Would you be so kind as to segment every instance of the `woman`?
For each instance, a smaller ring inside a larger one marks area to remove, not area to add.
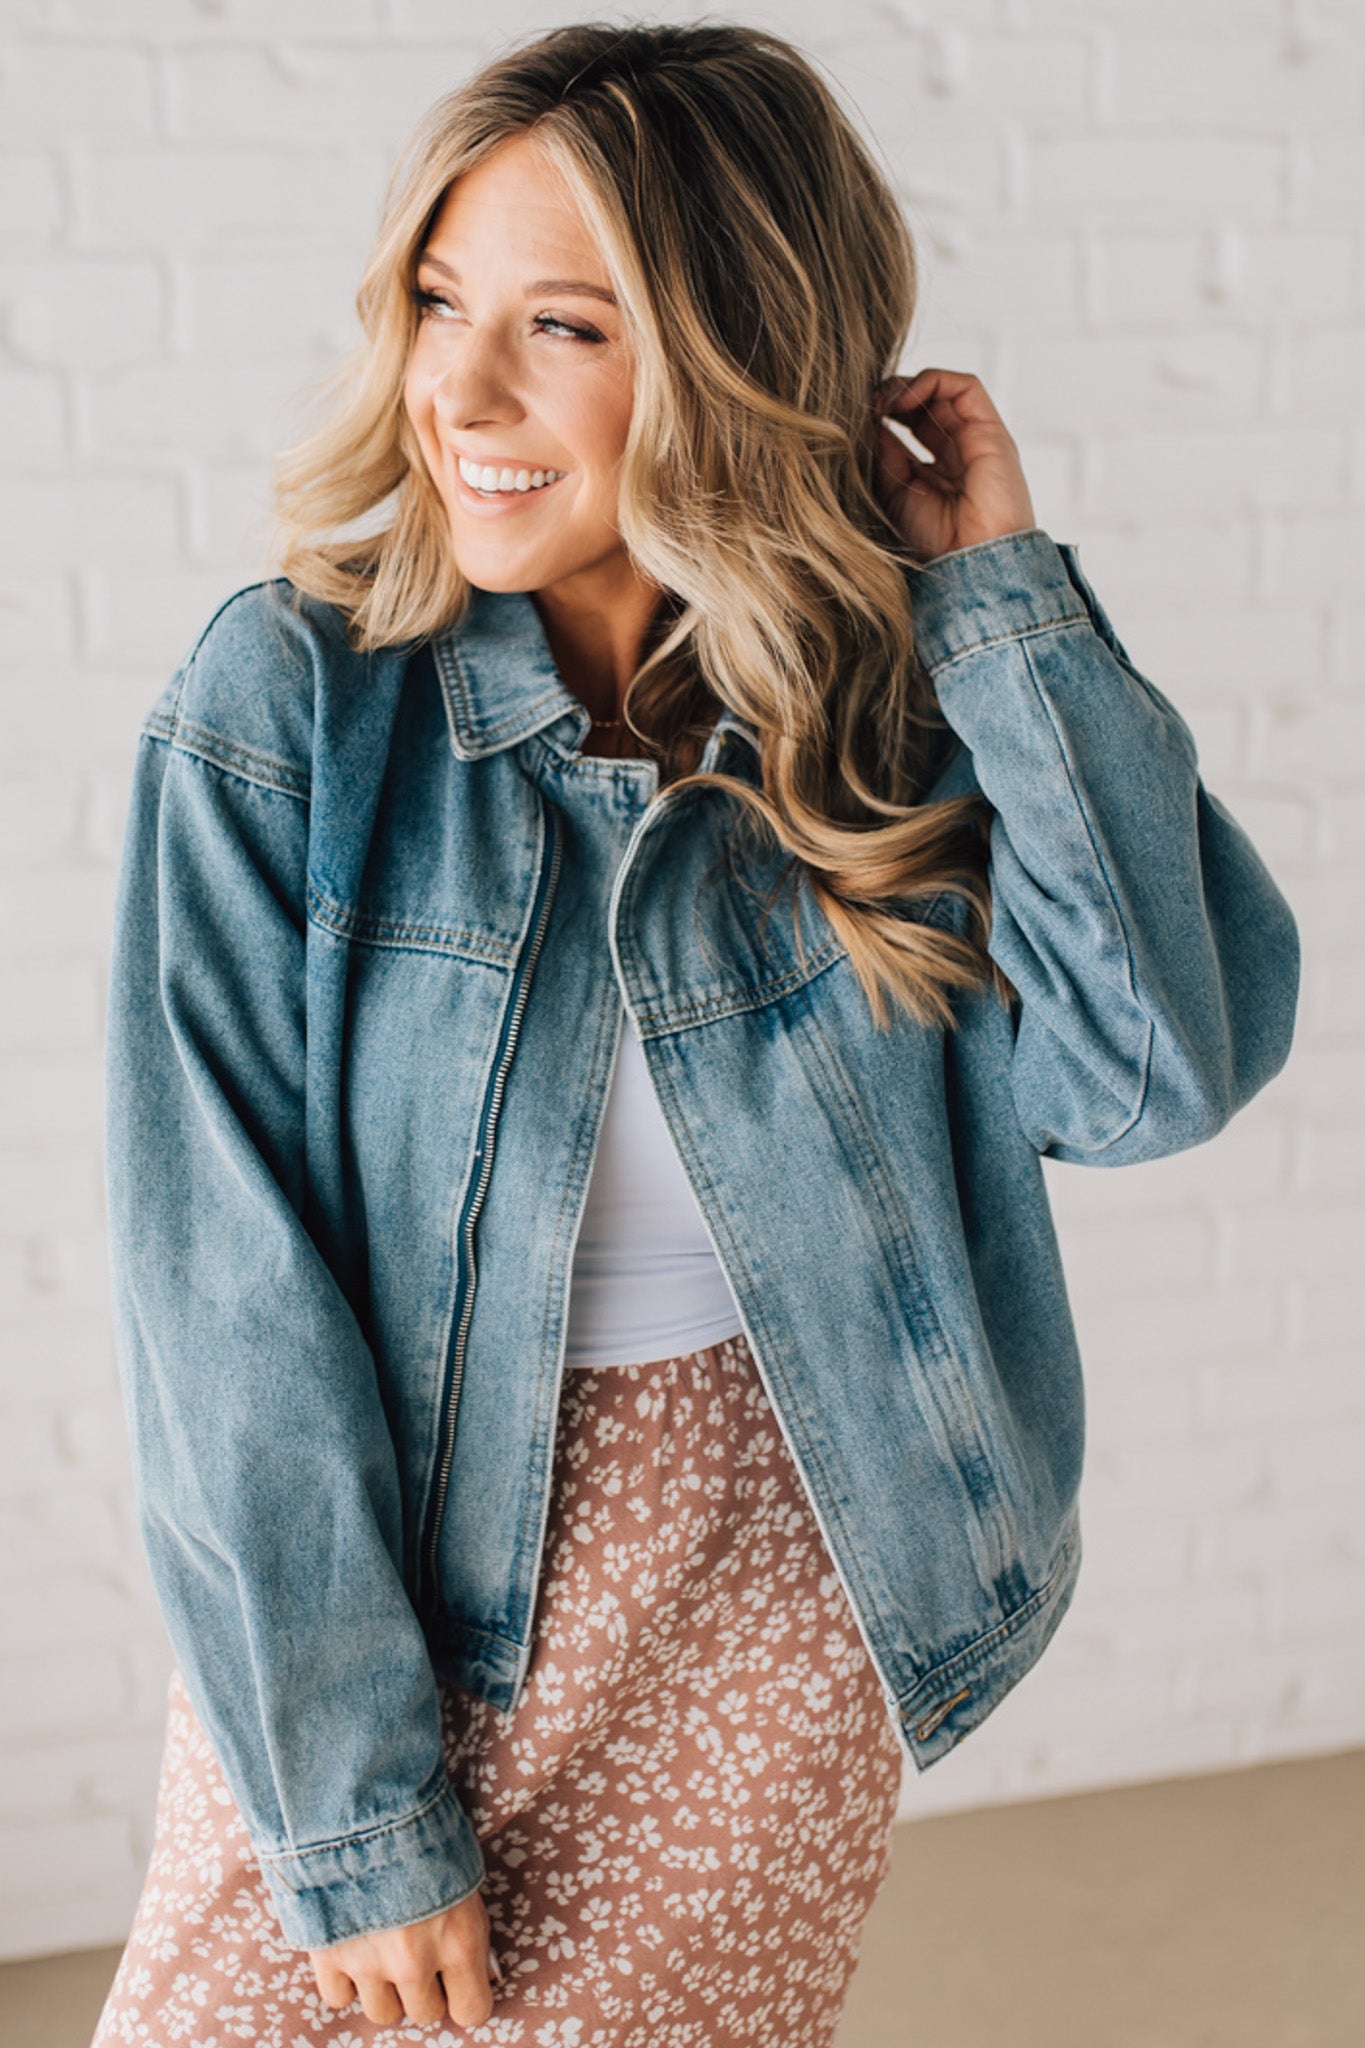
[[[514,49],[432,110],[395,177],[359,302],[368,340],[328,422],[279,472],[283,574],[227,600],[145,720],[125,844],[110,991],[108,1181],[119,1340],[145,1542],[176,1655],[151,1868],[96,2041],[489,2041],[654,2047],[831,2041],[888,1853],[904,1756],[925,1768],[977,1726],[1039,1656],[1067,1607],[1079,1563],[1080,1372],[1039,1158],[1121,1166],[1207,1140],[1282,1067],[1292,1035],[1299,969],[1295,921],[1245,834],[1201,782],[1189,727],[1126,657],[1074,554],[1039,530],[1013,441],[977,377],[940,368],[892,378],[914,307],[914,256],[889,191],[817,74],[790,46],[752,29],[582,26]]]

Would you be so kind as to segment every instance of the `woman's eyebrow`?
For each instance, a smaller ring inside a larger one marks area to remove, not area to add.
[[[595,298],[614,306],[618,303],[611,291],[599,285],[587,281],[556,278],[548,278],[535,281],[525,287],[525,296],[530,297],[546,292],[559,292]],[[440,260],[424,251],[419,256],[419,262],[434,268],[456,284],[460,282],[459,274]]]

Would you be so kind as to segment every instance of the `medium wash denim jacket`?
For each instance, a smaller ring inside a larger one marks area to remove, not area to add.
[[[461,629],[365,657],[348,649],[339,613],[275,578],[226,600],[149,712],[139,735],[118,885],[108,1007],[106,1181],[118,1351],[144,1543],[176,1660],[246,1823],[289,1943],[306,1949],[435,1914],[480,1884],[482,1852],[442,1761],[438,1678],[509,1710],[527,1678],[548,1509],[573,1251],[626,1004],[762,1379],[908,1754],[922,1769],[976,1728],[1042,1653],[1073,1595],[1083,1431],[1082,1374],[1040,1158],[1115,1168],[1206,1142],[1283,1067],[1293,1034],[1301,964],[1296,920],[1245,832],[1203,783],[1187,723],[1130,661],[1068,546],[1035,527],[943,556],[912,574],[919,644],[955,740],[931,799],[979,787],[991,804],[992,953],[1020,996],[958,995],[949,1033],[904,1016],[877,1032],[844,948],[804,888],[761,910],[791,867],[774,843],[727,867],[738,803],[721,789],[658,789],[656,763],[581,755],[589,713],[559,677],[530,595],[479,592]],[[712,730],[701,765],[759,782],[754,732],[727,710]],[[962,931],[963,900],[945,892],[916,915]]]

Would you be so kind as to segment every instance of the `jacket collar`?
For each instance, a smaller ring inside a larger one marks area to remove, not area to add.
[[[573,720],[572,745],[577,746],[590,728],[589,710],[560,678],[538,611],[526,592],[490,592],[474,587],[465,620],[433,640],[433,653],[449,725],[452,750],[461,760],[477,760],[515,744],[562,718]],[[758,753],[757,729],[726,708],[713,728],[702,766],[713,767],[724,733],[737,730]]]

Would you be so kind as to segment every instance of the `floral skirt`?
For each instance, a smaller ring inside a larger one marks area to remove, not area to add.
[[[662,1362],[565,1372],[535,1638],[526,1687],[508,1712],[443,1683],[442,1728],[450,1775],[481,1841],[492,1947],[505,1972],[482,2026],[370,2022],[357,2000],[340,2012],[321,2000],[307,1953],[287,1946],[241,1817],[176,1671],[172,1675],[151,1857],[133,1926],[91,2047],[308,2048],[460,2048],[464,2042],[567,2048],[830,2048],[858,1957],[864,1919],[888,1871],[904,1754],[870,1659],[743,1334]]]

